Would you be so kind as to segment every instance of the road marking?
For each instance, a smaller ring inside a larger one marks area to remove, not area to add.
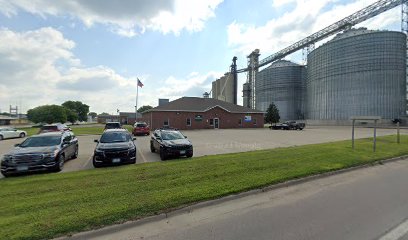
[[[140,150],[136,152],[140,153],[140,155],[142,158],[142,162],[144,162],[145,164],[146,160],[145,157],[142,151]]]
[[[408,219],[406,220],[395,228],[390,231],[385,235],[378,240],[397,240],[403,236],[407,233],[408,233]]]
[[[82,166],[82,169],[84,169],[89,163],[93,157],[92,155]]]

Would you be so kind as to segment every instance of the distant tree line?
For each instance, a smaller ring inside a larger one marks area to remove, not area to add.
[[[47,124],[59,122],[64,123],[68,121],[69,122],[73,123],[77,121],[87,121],[87,117],[89,110],[89,106],[79,101],[67,101],[60,105],[47,105],[39,106],[35,108],[28,110],[27,114],[27,118],[31,121],[35,123],[49,123]]]

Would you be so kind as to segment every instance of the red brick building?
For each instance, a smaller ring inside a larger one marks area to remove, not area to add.
[[[191,129],[238,128],[263,128],[264,122],[263,112],[215,99],[210,98],[184,97],[173,101],[168,103],[168,104],[151,109],[143,113],[143,120],[147,122],[151,127],[153,129],[164,127],[170,127],[185,130]]]

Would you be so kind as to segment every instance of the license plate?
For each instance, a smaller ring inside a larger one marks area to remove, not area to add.
[[[112,158],[112,163],[120,163],[120,158],[114,158],[113,160]]]
[[[186,152],[187,151],[184,150],[180,151],[180,155],[184,155]]]
[[[17,171],[27,171],[28,170],[28,166],[17,166]]]

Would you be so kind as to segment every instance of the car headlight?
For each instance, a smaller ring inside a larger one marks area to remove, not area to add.
[[[1,159],[0,163],[1,162],[5,162],[14,163],[13,157],[10,155],[4,155]]]
[[[99,155],[103,155],[104,153],[104,151],[100,149],[96,148],[95,150],[95,154]]]
[[[43,154],[43,158],[55,158],[57,155],[59,151],[57,148],[56,150],[55,150],[52,152],[47,153]]]

